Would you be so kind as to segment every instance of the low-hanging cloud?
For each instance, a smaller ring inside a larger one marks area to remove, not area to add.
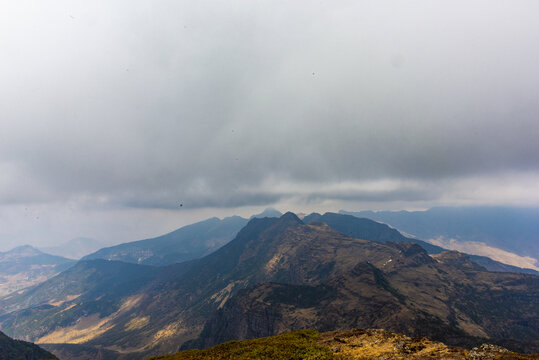
[[[513,178],[518,194],[529,191],[521,177],[539,179],[539,104],[536,99],[539,88],[539,26],[535,18],[539,5],[532,1],[517,1],[510,4],[475,1],[467,4],[464,12],[460,3],[433,4],[419,0],[414,7],[393,1],[321,3],[299,2],[156,2],[138,0],[110,2],[67,1],[50,4],[34,1],[3,4],[0,13],[0,45],[2,52],[0,114],[0,204],[44,203],[90,199],[105,206],[172,209],[181,201],[191,208],[257,206],[295,200],[306,203],[325,201],[415,202],[432,203],[456,197],[482,203],[493,200],[463,193],[461,185],[476,179],[494,184],[500,176]],[[390,181],[395,187],[371,190],[363,184]],[[501,195],[500,202],[520,202]],[[539,195],[533,194],[531,202],[539,205]]]

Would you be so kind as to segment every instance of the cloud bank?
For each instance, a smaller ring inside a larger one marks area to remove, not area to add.
[[[439,204],[539,204],[539,131],[537,94],[539,90],[539,27],[534,15],[539,11],[537,1],[496,2],[480,1],[434,4],[425,0],[406,4],[392,1],[330,2],[219,2],[137,1],[60,1],[53,4],[36,1],[20,1],[0,5],[0,48],[3,53],[0,70],[0,205],[8,210],[25,205],[56,208],[69,204],[99,212],[151,210],[170,211],[182,203],[185,210],[250,208],[271,205],[300,209],[320,207],[338,209],[345,202],[381,207],[426,207]],[[2,241],[19,235],[5,233]]]

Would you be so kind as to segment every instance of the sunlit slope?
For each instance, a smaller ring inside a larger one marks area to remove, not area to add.
[[[495,359],[514,360],[537,359],[539,354],[518,354],[498,346],[484,344],[469,350],[456,347],[450,347],[440,342],[431,341],[427,338],[413,338],[381,330],[357,330],[320,333],[313,330],[299,330],[274,336],[249,340],[227,342],[204,350],[189,350],[170,355],[155,357],[150,360],[226,360],[230,359],[261,360],[285,359],[296,360],[343,360],[396,359],[401,360],[424,359],[445,359],[450,360],[473,359]]]
[[[75,266],[35,287],[26,289],[21,293],[5,299],[0,302],[0,306],[4,315],[0,316],[0,323],[3,330],[11,336],[35,342],[66,342],[70,339],[77,339],[82,342],[96,336],[108,326],[105,320],[118,315],[119,310],[129,306],[129,301],[133,301],[131,296],[136,294],[147,284],[157,276],[158,272],[155,267],[102,260],[79,261]]]

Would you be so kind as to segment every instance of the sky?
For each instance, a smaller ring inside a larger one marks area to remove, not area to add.
[[[236,214],[247,216],[268,207],[299,212],[374,209],[421,209],[442,205],[486,205],[539,206],[539,21],[539,1],[526,1],[242,1],[103,1],[17,1],[0,1],[0,251],[26,243],[42,246],[54,245],[82,235],[111,244],[155,236],[204,218]]]

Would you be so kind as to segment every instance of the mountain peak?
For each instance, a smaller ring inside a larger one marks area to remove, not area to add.
[[[302,220],[295,214],[291,212],[287,212],[279,218],[281,219],[279,220],[284,221],[299,224],[304,224]]]

